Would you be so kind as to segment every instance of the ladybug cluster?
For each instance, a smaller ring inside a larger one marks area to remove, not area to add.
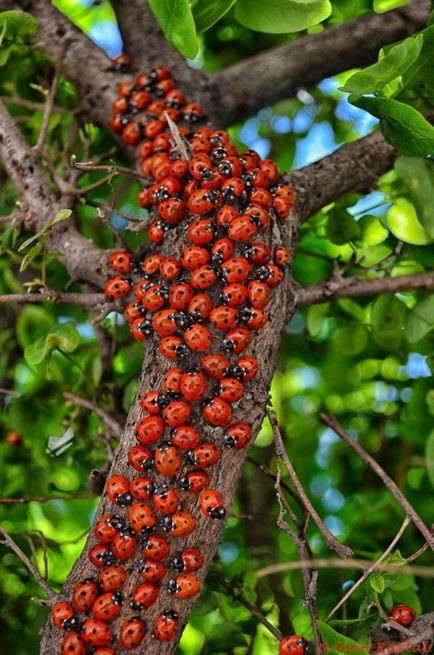
[[[183,498],[197,497],[198,512],[211,521],[226,517],[225,500],[212,485],[212,472],[224,448],[244,448],[252,437],[251,425],[235,419],[236,405],[259,370],[258,360],[247,352],[254,335],[269,321],[266,308],[273,290],[282,282],[291,253],[283,245],[270,246],[259,236],[267,231],[272,221],[286,219],[295,200],[291,187],[280,183],[277,165],[248,150],[239,155],[226,132],[206,128],[203,109],[196,103],[189,103],[175,86],[168,69],[159,67],[131,82],[120,82],[113,108],[112,128],[129,146],[137,146],[143,174],[152,182],[138,193],[138,204],[148,210],[152,220],[148,234],[155,247],[152,254],[137,259],[128,251],[113,251],[108,260],[114,275],[105,283],[106,298],[128,300],[123,313],[134,340],[154,339],[167,368],[160,388],[147,390],[139,399],[143,414],[135,427],[136,443],[127,451],[131,475],[111,475],[104,490],[114,508],[94,526],[95,544],[88,553],[96,572],[93,577],[76,583],[70,601],[56,604],[51,612],[54,624],[65,632],[61,655],[115,655],[117,646],[128,651],[140,646],[147,628],[143,613],[155,603],[161,586],[177,599],[192,599],[202,588],[197,574],[205,560],[199,548],[178,549],[175,540],[193,535],[198,518],[183,509]],[[178,614],[169,606],[150,628],[156,641],[170,641],[178,634]],[[164,256],[162,247],[168,231],[183,224],[183,248],[178,256]],[[126,593],[125,586],[132,560],[141,584]],[[129,620],[112,623],[127,602],[132,611]],[[282,653],[300,652],[281,648]]]

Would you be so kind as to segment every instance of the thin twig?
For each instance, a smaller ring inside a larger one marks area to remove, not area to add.
[[[356,440],[352,438],[333,416],[328,414],[322,413],[320,417],[321,422],[329,427],[354,450],[357,454],[371,469],[382,481],[385,486],[391,493],[404,510],[410,519],[423,536],[431,549],[434,550],[434,536],[413,507],[390,477],[372,456],[370,456]]]
[[[10,294],[0,295],[0,304],[5,303],[25,303],[54,302],[89,306],[94,306],[106,304],[106,297],[101,293],[60,292],[48,289],[44,289],[39,292],[34,293]]]
[[[128,246],[120,231],[115,227],[110,219],[111,214],[107,216],[105,211],[101,208],[97,208],[97,214],[100,219],[109,229],[113,234],[115,238],[119,245],[123,247],[128,249]]]
[[[109,165],[99,165],[92,162],[78,162],[76,156],[77,155],[71,155],[70,160],[71,167],[83,171],[107,171],[110,175],[125,174],[145,181],[149,181],[149,177],[131,168],[121,166],[113,164]]]
[[[29,504],[35,502],[43,503],[58,500],[66,501],[71,500],[92,499],[96,497],[93,493],[80,493],[79,494],[63,495],[40,496],[30,497],[8,498],[0,498],[0,505],[20,505]]]
[[[114,214],[123,218],[131,222],[135,222],[140,223],[147,219],[143,216],[139,216],[122,211],[118,209],[114,209],[111,205],[94,201],[89,199],[83,198],[82,200],[86,205],[97,208],[101,208],[112,215]]]
[[[79,196],[87,194],[87,193],[96,189],[104,185],[112,183],[113,178],[117,176],[118,174],[116,170],[112,170],[109,174],[98,180],[84,187],[77,187],[73,192],[75,196]]]
[[[45,141],[47,136],[50,120],[53,110],[55,98],[57,92],[58,84],[61,73],[61,68],[58,63],[55,68],[54,74],[51,86],[46,99],[40,130],[36,144],[33,151],[38,155],[42,153]],[[63,57],[59,60],[62,61]]]
[[[3,544],[13,551],[20,559],[32,575],[37,583],[51,601],[57,597],[57,595],[51,588],[46,581],[40,574],[37,569],[32,563],[28,557],[16,543],[6,530],[0,527],[0,534],[3,537],[0,541]]]
[[[24,107],[33,110],[44,110],[46,106],[46,103],[33,101],[22,98],[16,96],[12,96],[0,95],[0,100],[7,104],[11,104]],[[56,113],[65,114],[73,111],[53,104],[52,112]]]
[[[119,438],[122,433],[122,427],[115,418],[96,403],[69,392],[64,392],[63,396],[77,405],[87,409],[96,413],[97,415],[115,437]]]
[[[410,522],[410,519],[406,516],[399,530],[388,547],[376,561],[372,565],[347,592],[333,608],[327,616],[326,621],[329,621],[330,619],[336,612],[348,599],[361,584],[378,568],[391,552],[402,536]]]
[[[369,569],[372,565],[372,560],[350,559],[345,560],[336,557],[332,558],[324,558],[300,560],[288,562],[281,562],[264,567],[256,571],[256,577],[261,578],[289,571],[299,570],[304,568],[321,569],[353,569],[365,571]],[[399,572],[406,573],[419,577],[434,578],[434,568],[431,566],[382,564],[382,571],[395,573]]]

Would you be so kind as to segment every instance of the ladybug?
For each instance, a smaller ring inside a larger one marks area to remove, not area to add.
[[[140,341],[144,341],[147,335],[149,335],[152,330],[150,322],[145,319],[140,318],[135,320],[130,324],[130,328],[129,328],[131,336],[136,340]]]
[[[269,286],[265,282],[254,280],[249,283],[247,289],[247,293],[249,301],[252,306],[257,309],[262,309],[267,303],[270,297],[270,290]]]
[[[240,283],[245,281],[249,275],[251,268],[251,266],[247,260],[243,257],[233,257],[223,262],[222,267],[222,272],[224,280],[228,283],[232,283],[236,282]]]
[[[209,315],[213,307],[213,304],[208,294],[204,293],[198,293],[191,299],[188,305],[188,311],[193,318],[197,321],[199,320],[208,318]]]
[[[138,111],[143,110],[147,108],[151,101],[151,97],[149,93],[143,90],[134,93],[130,99],[130,105]],[[139,155],[143,158],[145,150],[141,148],[139,150]]]
[[[97,583],[92,579],[86,579],[88,580],[79,581],[74,587],[72,598],[72,605],[75,611],[80,612],[87,612],[92,606],[99,592]]]
[[[142,294],[141,290],[135,295],[140,295],[139,299],[142,303],[146,310],[150,312],[155,312],[164,307],[165,304],[168,297],[168,292],[165,286],[159,284],[155,284],[147,288]]]
[[[222,505],[223,501],[221,494],[217,490],[207,489],[201,493],[199,500],[199,504],[202,514],[208,518],[217,519],[224,519],[226,516],[226,511]]]
[[[103,568],[111,564],[116,560],[109,546],[102,544],[97,544],[91,548],[88,553],[88,557],[94,566],[98,568]]]
[[[106,543],[111,543],[114,539],[117,534],[118,530],[121,530],[124,526],[122,519],[119,517],[112,515],[105,515],[98,521],[94,529],[94,533],[99,542]]]
[[[162,521],[162,526],[164,530],[174,537],[181,537],[190,535],[194,530],[196,526],[196,520],[189,512],[178,512],[166,517]]]
[[[168,515],[173,514],[178,508],[180,501],[179,497],[177,493],[174,489],[169,489],[166,485],[162,485],[156,489],[153,496],[153,502],[156,510],[161,513]]]
[[[100,571],[98,577],[101,588],[104,592],[113,592],[118,590],[122,587],[125,582],[127,578],[127,572],[122,567],[116,566],[108,566]]]
[[[213,443],[204,443],[189,451],[187,451],[185,455],[186,461],[191,464],[203,468],[215,465],[220,458],[221,452]]]
[[[275,196],[273,199],[273,208],[278,218],[282,220],[286,219],[293,206],[294,202],[292,199],[282,196]]]
[[[140,445],[139,446],[135,446],[129,449],[128,454],[128,460],[130,464],[135,470],[142,471],[152,467],[152,456],[150,450],[144,446]]]
[[[238,318],[239,322],[243,323],[248,326],[249,329],[257,331],[263,328],[266,324],[268,320],[268,316],[261,309],[244,307],[238,314]]]
[[[174,313],[173,309],[167,309],[157,312],[153,317],[152,322],[152,326],[155,332],[162,337],[174,335],[177,331],[177,327],[174,318]]]
[[[62,629],[64,622],[70,619],[74,616],[74,611],[72,607],[69,603],[63,602],[59,602],[54,605],[51,610],[51,617],[54,624],[57,628]]]
[[[132,499],[130,492],[129,482],[124,476],[116,475],[109,478],[106,483],[106,491],[107,495],[111,502],[122,506],[127,505],[131,503]]]
[[[181,478],[178,483],[180,487],[185,491],[192,493],[200,493],[203,489],[207,488],[210,482],[208,474],[204,471],[200,469],[191,471]]]
[[[137,587],[133,594],[131,606],[132,604],[133,609],[142,610],[149,609],[147,608],[151,607],[156,600],[158,596],[158,589],[156,585],[151,582],[144,582]]]
[[[260,156],[253,150],[249,149],[240,154],[240,158],[245,170],[250,170],[257,167],[260,161]]]
[[[123,595],[118,591],[114,592],[106,592],[99,596],[95,601],[92,607],[92,615],[97,619],[101,619],[105,621],[111,621],[121,612],[123,601]]]
[[[148,582],[157,583],[163,579],[166,574],[167,570],[161,561],[157,561],[149,559],[145,560],[137,564],[137,569],[141,577]]]
[[[246,302],[248,294],[248,288],[244,285],[240,283],[233,283],[223,287],[220,297],[221,302],[225,304],[229,305],[229,307],[235,307],[243,304]]]
[[[207,189],[199,189],[192,192],[187,202],[188,208],[192,213],[200,215],[205,215],[214,210],[219,205],[221,198],[220,192],[215,189],[205,190]]]
[[[166,585],[169,592],[175,595],[176,598],[185,599],[191,599],[201,592],[201,582],[192,574],[182,574],[173,579],[168,580]]]
[[[134,302],[127,305],[124,311],[123,316],[127,323],[131,323],[136,320],[142,318],[145,312],[145,311],[141,304],[137,302]]]
[[[411,625],[416,617],[416,613],[414,609],[406,605],[396,605],[391,609],[389,613],[389,617],[401,625],[407,627]]]
[[[185,120],[191,123],[195,123],[204,117],[204,112],[202,108],[199,104],[195,103],[190,103],[184,106],[183,112],[183,116]]]
[[[244,423],[236,423],[228,428],[224,436],[223,442],[225,446],[233,448],[241,449],[248,444],[251,438],[252,432],[251,428],[248,424]]]
[[[222,344],[225,349],[231,352],[239,353],[246,349],[249,344],[251,340],[251,332],[247,329],[242,327],[238,327],[228,332]]]
[[[91,617],[86,619],[83,623],[81,634],[82,633],[83,640],[93,646],[103,646],[109,643],[112,638],[112,633],[109,627],[105,621]]]
[[[171,225],[179,223],[184,217],[186,209],[186,205],[183,200],[175,197],[172,197],[158,204],[158,212],[161,218]]]
[[[152,479],[149,477],[143,477],[139,476],[130,481],[130,492],[134,499],[139,500],[145,500],[149,499],[154,487]]]
[[[108,646],[104,646],[100,647],[97,647],[94,651],[94,655],[116,655],[116,651],[115,648]]]
[[[224,181],[224,178],[216,168],[212,168],[205,171],[202,178],[201,185],[202,188],[207,190],[212,189],[219,189],[222,185]]]
[[[218,165],[218,169],[221,175],[228,178],[235,177],[240,177],[242,170],[242,165],[238,157],[228,157],[220,160]]]
[[[114,556],[118,559],[123,561],[132,558],[134,554],[137,544],[134,534],[131,530],[126,530],[123,532],[118,534],[115,538],[112,545],[112,551]]]
[[[128,519],[131,526],[138,533],[145,531],[150,532],[156,524],[156,519],[153,511],[150,506],[143,501],[136,501],[128,508]]]
[[[132,650],[140,645],[143,639],[145,632],[145,623],[140,618],[135,617],[123,623],[120,628],[118,636],[119,645],[126,650]]]
[[[225,372],[229,365],[229,360],[221,354],[215,353],[217,354],[212,354],[206,355],[202,358],[201,363],[201,367],[205,375],[213,379],[219,380],[223,378],[225,374]]]
[[[118,92],[118,96],[125,97],[129,97],[131,93],[133,87],[133,83],[131,82],[120,82],[117,88]]]
[[[296,635],[292,635],[283,638],[279,643],[279,655],[303,655],[307,652],[307,648],[308,644],[304,638],[300,636]]]
[[[223,229],[227,229],[231,222],[238,217],[238,213],[236,209],[231,205],[224,205],[216,212],[215,222],[218,227]]]
[[[208,219],[201,219],[192,223],[189,227],[187,231],[187,235],[190,241],[194,244],[199,246],[207,243],[213,240],[214,236],[214,230],[213,223]]]
[[[186,549],[182,551],[179,551],[171,561],[170,567],[182,573],[191,573],[200,569],[204,563],[204,558],[200,550],[196,549]]]
[[[202,179],[203,172],[211,168],[212,164],[211,160],[205,153],[201,152],[194,155],[191,159],[189,163],[189,170],[193,178],[198,181],[201,181]]]
[[[109,264],[113,270],[119,273],[127,273],[131,270],[133,262],[133,256],[130,252],[123,250],[113,251],[109,257]]]
[[[182,375],[180,383],[180,393],[184,396],[185,400],[191,403],[196,402],[202,398],[206,390],[206,378],[202,373],[195,371],[190,371]]]
[[[156,274],[160,271],[160,267],[163,260],[163,256],[158,254],[154,254],[149,256],[145,258],[141,265],[144,272],[147,276],[152,276]]]
[[[86,651],[86,646],[80,634],[74,631],[71,631],[66,634],[62,641],[61,650],[61,655],[85,655]]]
[[[163,475],[172,477],[179,471],[182,465],[182,460],[177,448],[166,443],[162,445],[155,450],[155,466],[159,473]]]
[[[233,377],[223,377],[218,384],[218,397],[226,401],[231,403],[236,402],[241,399],[244,394],[244,385],[237,379]]]
[[[171,163],[171,176],[180,179],[184,178],[187,174],[189,169],[188,162],[183,159],[179,159]]]
[[[244,182],[248,191],[250,192],[254,189],[266,189],[269,185],[269,180],[267,174],[260,168],[256,168],[251,170],[247,173],[242,176]]]
[[[256,205],[258,205],[266,209],[268,209],[272,206],[273,198],[270,192],[262,188],[253,189],[250,195],[250,202]]]
[[[221,237],[223,238],[218,239],[212,244],[211,251],[212,255],[211,256],[213,263],[217,263],[219,265],[224,261],[228,259],[233,256],[234,250],[234,245],[231,240],[226,237]]]
[[[168,541],[165,537],[158,535],[153,534],[144,537],[141,542],[142,553],[145,558],[149,558],[156,561],[160,561],[164,559],[169,555],[170,551],[170,546]]]
[[[279,245],[274,248],[273,259],[275,264],[280,267],[284,267],[290,262],[292,258],[292,254],[290,250],[283,246]]]
[[[119,55],[112,60],[112,69],[118,72],[124,73],[129,72],[132,66],[132,59],[128,55],[123,53]]]
[[[212,267],[208,265],[203,265],[193,271],[190,276],[190,282],[191,286],[195,289],[202,290],[207,289],[215,283],[217,279],[217,275],[215,271]]]
[[[104,292],[106,296],[109,300],[116,300],[121,298],[127,295],[131,290],[131,284],[127,277],[123,274],[119,274],[107,280],[104,286]]]
[[[184,400],[176,400],[171,402],[163,409],[162,413],[165,421],[171,427],[176,427],[185,423],[189,418],[191,414],[192,409],[190,403]]]
[[[192,287],[189,283],[185,282],[180,282],[182,283],[172,284],[169,290],[169,303],[172,308],[176,310],[181,311],[186,310],[189,304],[193,297],[193,291]]]
[[[164,130],[165,126],[165,121],[158,119],[154,119],[149,121],[145,128],[145,134],[148,139],[153,139],[160,134]]]
[[[267,284],[272,288],[277,287],[283,280],[283,274],[281,270],[276,265],[270,264],[266,267],[268,271],[268,275],[266,279]]]
[[[198,245],[186,246],[182,252],[181,261],[183,268],[188,270],[193,271],[207,264],[209,260],[210,256],[208,251],[204,248]]]
[[[228,228],[228,237],[235,242],[248,242],[257,234],[257,227],[252,217],[247,215],[241,215],[243,216],[238,216],[232,220]]]
[[[199,352],[203,352],[209,349],[211,345],[212,340],[210,331],[204,326],[198,323],[195,323],[189,328],[185,331],[184,336],[185,343],[187,347],[194,351]]]
[[[248,261],[254,264],[259,265],[265,265],[270,261],[271,257],[271,249],[265,244],[261,242],[252,242],[252,243],[243,247],[242,252]]]
[[[273,192],[275,196],[280,197],[284,197],[289,199],[293,201],[295,200],[295,193],[293,189],[288,185],[283,184],[279,184],[278,186],[274,188]]]
[[[258,166],[266,175],[270,183],[273,183],[277,181],[279,177],[279,171],[278,167],[274,162],[270,160],[265,159],[258,162]]]
[[[127,145],[137,145],[143,136],[143,132],[142,125],[137,122],[132,121],[123,128],[121,135],[123,142]]]
[[[210,142],[215,146],[224,144],[229,142],[229,136],[227,132],[223,130],[217,130],[212,132],[209,136]]]
[[[211,323],[215,328],[225,331],[235,328],[237,324],[237,310],[233,307],[225,305],[221,305],[216,307],[212,310],[210,314],[209,319]]]
[[[193,155],[201,154],[205,154],[210,152],[212,146],[208,140],[202,137],[193,137],[190,141],[189,145]]]
[[[160,266],[160,273],[161,277],[167,281],[172,281],[178,278],[181,273],[182,268],[179,260],[173,257],[166,257]]]
[[[160,414],[160,409],[157,403],[158,395],[159,397],[159,392],[154,390],[146,392],[141,396],[139,403],[141,408],[147,412],[152,415],[156,415]]]
[[[178,614],[172,610],[168,610],[162,614],[157,617],[153,633],[155,637],[158,641],[170,641],[175,639],[178,623],[177,625]]]
[[[178,360],[179,356],[180,349],[183,344],[182,338],[175,336],[168,336],[160,340],[159,345],[159,350],[162,355],[166,358],[170,360]]]
[[[165,422],[160,416],[148,416],[137,424],[135,429],[137,438],[141,444],[149,444],[157,442],[163,435],[166,427]]]
[[[166,67],[162,66],[157,66],[150,71],[149,76],[150,80],[160,81],[163,80],[171,78],[171,74],[170,70]]]
[[[171,367],[164,376],[162,383],[162,387],[165,392],[180,393],[180,386],[181,380],[183,373],[182,369],[175,367]]]
[[[206,404],[203,410],[203,415],[208,423],[216,427],[224,427],[230,423],[232,416],[232,408],[227,402],[218,397],[214,397]]]
[[[150,226],[148,230],[148,236],[151,241],[156,244],[160,243],[164,239],[165,233],[165,227],[162,221],[158,220],[153,222]]]
[[[254,204],[250,204],[245,211],[244,216],[249,216],[258,230],[263,231],[269,226],[270,220],[270,214],[262,207]]]
[[[189,450],[200,444],[201,436],[197,429],[190,425],[182,425],[175,428],[174,429],[171,434],[171,443],[181,450]]]

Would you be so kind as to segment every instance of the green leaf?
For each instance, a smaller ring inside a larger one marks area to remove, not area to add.
[[[410,312],[407,320],[406,331],[406,337],[410,343],[414,343],[425,337],[434,327],[434,296],[432,295],[417,303],[415,307]]]
[[[366,649],[360,644],[342,634],[337,632],[327,624],[320,621],[318,621],[318,626],[325,645],[325,650],[323,651],[323,655],[342,655],[343,652],[350,652],[354,655],[366,655]]]
[[[20,272],[24,271],[31,263],[42,251],[42,244],[37,242],[23,258],[20,264]]]
[[[1,242],[3,250],[13,249],[16,243],[18,235],[18,230],[14,227],[8,227],[2,234]]]
[[[8,61],[11,54],[13,50],[13,46],[4,46],[0,47],[0,67],[3,67]]]
[[[69,209],[62,209],[49,221],[33,236],[23,242],[20,246],[18,250],[20,252],[28,247],[30,244],[39,239],[50,231],[54,225],[70,217],[73,211]]]
[[[373,305],[371,313],[371,321],[375,340],[379,345],[388,350],[392,350],[400,346],[404,333],[404,325],[407,311],[405,305],[392,295],[384,294],[376,298]]]
[[[339,209],[341,210],[335,210],[330,213],[327,223],[327,236],[332,242],[338,245],[343,245],[358,238],[360,234],[360,227],[351,215],[345,210]]]
[[[407,4],[410,0],[373,0],[373,7],[375,12],[380,13],[384,12],[389,11],[403,5]]]
[[[234,4],[236,0],[198,0],[194,5],[192,10],[197,32],[200,33],[206,31],[225,15]]]
[[[434,195],[434,162],[428,159],[400,156],[395,163],[395,168],[404,181],[409,190],[411,198],[415,207],[419,221],[427,233],[434,238],[434,213],[432,208]]]
[[[27,362],[31,365],[35,365],[40,364],[55,348],[69,353],[74,351],[77,347],[80,341],[80,336],[73,322],[69,322],[64,324],[58,325],[52,329],[43,337],[25,347],[24,356]]]
[[[332,7],[329,0],[237,0],[235,15],[238,21],[245,26],[256,31],[276,34],[283,33],[297,32],[313,26],[324,20],[330,15]]]
[[[219,653],[227,653],[237,646],[245,646],[246,642],[246,637],[241,629],[238,625],[229,623],[215,625],[207,636],[207,641],[203,652],[207,655],[211,655]]]
[[[371,246],[377,245],[385,241],[389,234],[388,230],[383,226],[379,218],[373,215],[366,215],[361,218],[358,223],[360,230],[360,241]]]
[[[413,204],[404,198],[398,198],[393,205],[388,211],[386,215],[386,221],[391,232],[399,239],[404,242],[416,245],[424,245],[430,243],[432,240],[419,221]]]
[[[151,8],[163,30],[167,39],[171,41],[181,54],[189,58],[194,58],[198,52],[198,41],[195,24],[193,17],[191,8],[188,0],[148,0]]]
[[[12,10],[8,11],[0,12],[0,31],[5,33],[1,43],[8,41],[11,42],[16,40],[22,43],[30,41],[36,34],[38,27],[38,22],[31,14],[17,10]]]
[[[419,111],[407,104],[384,96],[363,96],[357,99],[351,96],[350,101],[357,106],[365,110],[380,119],[380,126],[387,141],[405,155],[430,156],[434,155],[434,128],[422,115]]]
[[[383,576],[379,573],[372,574],[369,580],[371,588],[376,592],[382,594],[385,589],[385,580]]]
[[[429,479],[433,488],[434,488],[434,429],[430,433],[426,443],[425,451],[426,455],[426,465]]]

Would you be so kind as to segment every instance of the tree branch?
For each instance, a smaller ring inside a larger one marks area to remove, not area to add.
[[[322,303],[341,298],[368,296],[373,296],[382,293],[396,293],[402,291],[429,290],[434,290],[434,273],[425,273],[423,274],[393,277],[383,277],[374,279],[360,280],[356,277],[332,279],[300,290],[297,296],[297,303],[299,307],[303,307],[318,303]]]
[[[48,302],[63,303],[93,307],[97,308],[98,305],[107,304],[104,294],[100,293],[88,293],[60,292],[44,289],[37,293],[7,294],[0,296],[0,304],[17,303],[35,303]]]
[[[240,120],[266,106],[279,100],[295,96],[299,88],[304,88],[313,86],[325,78],[350,69],[371,64],[376,60],[380,48],[404,38],[425,26],[429,15],[429,2],[425,0],[417,0],[411,4],[386,13],[362,16],[334,27],[326,28],[322,32],[298,38],[289,44],[266,51],[239,62],[213,75],[211,82],[219,97],[220,123],[228,125]]]
[[[122,427],[115,418],[96,403],[69,392],[64,392],[64,397],[77,405],[94,412],[101,420],[115,437],[119,438],[122,433]]]
[[[95,494],[90,493],[81,493],[66,495],[37,496],[33,497],[2,498],[0,498],[0,505],[20,505],[29,504],[35,502],[43,503],[52,501],[57,500],[62,500],[66,501],[71,500],[92,499],[96,497]]]

